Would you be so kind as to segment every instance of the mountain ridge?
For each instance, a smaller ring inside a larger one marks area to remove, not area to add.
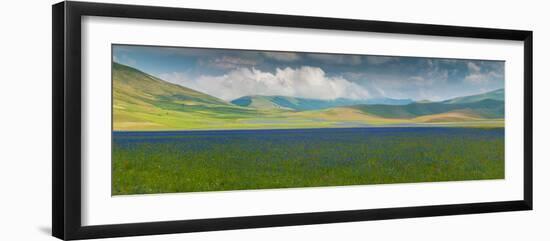
[[[500,101],[504,101],[504,90],[505,89],[502,88],[494,90],[491,91],[478,94],[471,95],[458,97],[442,101],[444,103],[449,104],[453,104],[470,103],[480,101],[487,99],[497,100]]]
[[[504,118],[504,102],[490,99],[486,99],[476,102],[457,104],[448,104],[440,102],[422,103],[413,103],[408,105],[402,106],[374,105],[365,105],[351,106],[355,108],[370,114],[388,118],[413,118],[424,115],[428,115],[439,114],[452,111],[461,110],[469,110],[476,114],[485,118]]]
[[[267,109],[271,108],[288,109],[300,111],[331,108],[336,107],[357,105],[366,104],[375,104],[398,105],[404,105],[414,102],[410,99],[401,99],[381,98],[360,100],[344,98],[340,98],[329,100],[316,99],[285,96],[273,95],[274,96],[256,95],[248,95],[250,96],[245,96],[229,101],[233,104],[245,107],[254,106]],[[266,103],[270,101],[270,105]]]

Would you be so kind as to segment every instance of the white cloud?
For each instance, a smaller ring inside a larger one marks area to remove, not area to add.
[[[182,75],[179,76],[173,73],[161,76],[173,83],[178,83],[182,85],[208,94],[226,100],[232,100],[243,96],[252,95],[279,95],[318,99],[350,98],[355,99],[368,98],[369,94],[367,90],[355,83],[349,81],[342,77],[328,77],[321,68],[304,66],[294,69],[289,67],[282,69],[278,68],[274,73],[264,72],[254,68],[241,68],[235,69],[221,76],[216,76],[204,75],[192,80]]]
[[[179,72],[173,72],[169,73],[164,73],[159,75],[158,77],[163,80],[168,81],[168,82],[184,86],[188,83],[191,82],[191,78],[189,77],[187,73]]]
[[[502,75],[497,73],[493,71],[489,71],[491,72],[483,73],[472,73],[467,76],[466,76],[465,80],[474,83],[481,84],[485,84],[494,79],[502,78]]]
[[[424,82],[427,80],[424,77],[420,76],[412,76],[414,77],[410,77],[409,79],[416,83],[420,82]]]
[[[280,61],[286,62],[290,62],[295,61],[300,59],[300,57],[298,54],[294,53],[276,52],[266,52],[262,53],[268,58],[274,59]]]
[[[474,83],[484,83],[488,82],[487,76],[483,74],[479,73],[474,73],[476,74],[470,74],[467,76],[466,76],[465,80]]]
[[[472,62],[468,62],[467,65],[469,72],[469,74],[465,77],[465,81],[467,81],[474,84],[486,84],[490,81],[495,79],[499,79],[503,77],[503,75],[493,71],[485,72],[487,71],[482,71],[481,67]]]

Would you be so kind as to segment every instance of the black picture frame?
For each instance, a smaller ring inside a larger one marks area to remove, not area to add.
[[[52,6],[52,22],[53,26],[52,41],[53,116],[52,197],[52,235],[64,240],[192,232],[252,228],[390,219],[481,213],[527,210],[533,210],[532,171],[532,130],[533,106],[532,73],[533,35],[532,31],[451,26],[314,17],[192,9],[81,2],[61,2]],[[523,199],[509,201],[409,207],[288,214],[204,219],[88,226],[81,226],[81,208],[81,88],[81,20],[82,16],[94,16],[220,23],[266,26],[275,26],[335,30],[365,31],[369,32],[474,38],[524,41],[524,190]]]

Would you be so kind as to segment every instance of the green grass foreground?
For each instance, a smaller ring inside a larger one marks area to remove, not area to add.
[[[164,136],[142,135],[115,137],[113,144],[112,181],[112,195],[235,190],[301,187],[308,187],[445,181],[495,179],[504,179],[504,128],[479,128],[375,128],[381,131],[346,130],[298,131],[220,135],[205,135],[198,132]]]

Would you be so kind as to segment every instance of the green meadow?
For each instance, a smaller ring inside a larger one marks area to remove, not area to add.
[[[114,140],[112,170],[113,174],[112,195],[212,191],[279,188],[426,182],[466,180],[504,179],[504,132],[502,128],[420,128],[375,128],[319,129],[303,131],[279,131],[209,132],[173,132],[115,133]]]

